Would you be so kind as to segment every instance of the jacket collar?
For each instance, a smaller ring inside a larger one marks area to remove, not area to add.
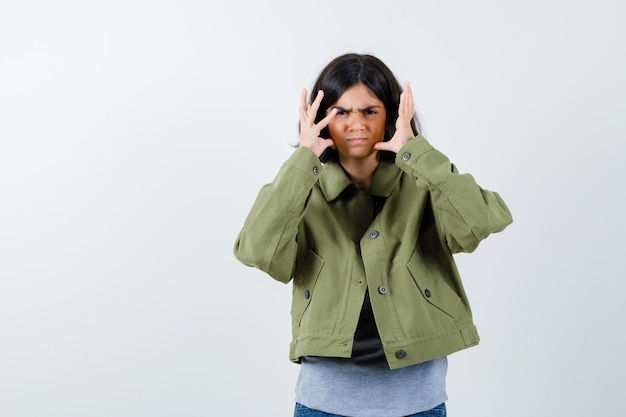
[[[352,183],[343,169],[337,161],[330,161],[325,164],[319,179],[320,188],[326,200],[330,202],[336,198],[342,193],[344,189],[351,185]],[[385,161],[381,161],[375,172],[370,189],[370,193],[377,196],[388,197],[403,172],[393,162]]]

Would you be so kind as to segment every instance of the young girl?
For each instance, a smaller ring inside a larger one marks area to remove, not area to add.
[[[479,343],[479,337],[472,320],[470,306],[452,256],[456,252],[472,252],[487,235],[503,230],[513,219],[499,194],[482,189],[469,174],[460,174],[454,165],[419,134],[410,84],[400,85],[385,63],[370,55],[348,54],[336,58],[324,68],[314,86],[312,101],[307,104],[307,92],[303,89],[300,107],[300,145],[283,165],[274,181],[262,188],[237,239],[234,254],[242,263],[261,269],[280,282],[293,281],[291,361],[302,364],[296,387],[295,416],[329,416],[384,417],[445,415],[447,355]]]

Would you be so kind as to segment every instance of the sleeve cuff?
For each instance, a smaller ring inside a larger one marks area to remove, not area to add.
[[[405,168],[421,158],[426,153],[435,149],[423,136],[419,135],[413,139],[404,144],[397,154],[395,160],[396,164],[402,168]]]
[[[298,147],[285,163],[287,165],[303,173],[313,181],[317,181],[322,171],[323,166],[318,157],[310,149],[303,147]]]

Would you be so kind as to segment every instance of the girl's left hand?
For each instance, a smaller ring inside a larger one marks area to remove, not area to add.
[[[377,150],[391,151],[397,154],[402,146],[415,137],[415,135],[411,127],[411,122],[414,115],[414,104],[412,91],[408,82],[404,83],[404,89],[400,96],[400,101],[398,111],[398,117],[395,124],[396,130],[394,135],[386,142],[378,142],[372,147]]]

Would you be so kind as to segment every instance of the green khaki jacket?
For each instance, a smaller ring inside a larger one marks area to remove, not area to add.
[[[244,264],[258,268],[277,280],[286,283],[293,280],[291,361],[298,362],[305,356],[350,357],[355,331],[367,288],[369,292],[376,323],[390,369],[395,369],[437,358],[477,344],[480,339],[472,319],[471,309],[452,255],[457,252],[472,252],[489,234],[503,230],[513,219],[499,194],[481,189],[470,174],[459,174],[447,157],[432,147],[421,135],[403,145],[394,162],[381,162],[374,175],[369,193],[353,185],[337,161],[322,164],[310,149],[298,148],[281,168],[274,181],[261,189],[238,237],[234,249],[235,256]],[[387,198],[382,210],[373,217],[371,194]]]

